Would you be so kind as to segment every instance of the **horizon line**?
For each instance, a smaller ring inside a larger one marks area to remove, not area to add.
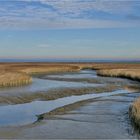
[[[25,58],[0,58],[0,62],[2,63],[7,62],[140,62],[140,59],[120,59],[122,58],[118,59],[103,59],[87,58],[76,58],[78,59],[72,58],[29,58],[31,59]]]

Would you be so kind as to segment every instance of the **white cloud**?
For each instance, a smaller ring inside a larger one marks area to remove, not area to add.
[[[7,3],[3,6],[0,2],[0,29],[6,28],[17,29],[42,29],[47,28],[45,29],[54,28],[102,28],[123,27],[131,27],[140,26],[139,21],[128,20],[127,18],[124,20],[120,20],[106,19],[99,16],[98,18],[90,18],[85,15],[85,12],[95,11],[100,12],[104,12],[110,14],[114,14],[115,17],[116,15],[117,14],[130,15],[134,9],[133,4],[137,2],[135,2],[131,0],[115,0],[113,1],[109,0],[14,0],[10,2],[12,3]],[[38,3],[33,3],[35,2],[41,2],[39,3],[43,5],[38,5]],[[17,1],[19,2],[17,6],[16,4]]]
[[[132,10],[132,4],[137,1],[129,0],[24,0],[27,2],[39,2],[43,4],[51,5],[52,7],[56,9],[61,13],[72,12],[77,12],[75,13],[87,10],[92,10],[92,9],[101,11],[114,13],[115,12],[127,12]]]

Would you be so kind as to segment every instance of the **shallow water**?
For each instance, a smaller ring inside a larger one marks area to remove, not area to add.
[[[60,80],[60,82],[62,77],[63,81],[62,79],[63,82],[65,79],[82,79],[84,81],[83,79],[94,79],[98,81],[99,83],[106,84],[111,84],[113,83],[117,85],[127,84],[125,85],[132,83],[133,85],[133,83],[135,84],[136,82],[126,79],[111,77],[101,77],[97,75],[96,71],[92,70],[83,70],[81,71],[76,73],[72,72],[72,73],[59,74],[49,75],[43,76],[40,78],[45,79],[50,78],[52,80],[51,78],[53,78],[54,81],[56,77],[56,80]]]
[[[2,106],[0,108],[0,126],[7,125],[23,125],[35,122],[37,119],[36,115],[38,115],[49,112],[57,108],[62,107],[66,105],[68,105],[79,101],[86,100],[99,97],[104,97],[112,95],[128,93],[128,91],[124,90],[119,90],[112,92],[108,92],[100,94],[89,94],[78,96],[72,96],[68,97],[60,98],[56,100],[48,101],[34,101],[30,103],[14,105]]]
[[[17,94],[19,95],[21,93],[33,93],[43,91],[47,91],[51,89],[62,88],[68,88],[72,87],[70,88],[77,87],[91,87],[102,86],[102,84],[94,84],[86,83],[88,84],[77,82],[71,82],[61,81],[49,80],[45,79],[33,78],[33,83],[27,86],[19,87],[12,88],[8,88],[0,89],[0,95],[5,94],[3,95],[7,94],[11,95],[13,94]]]
[[[98,76],[97,77],[96,71],[88,70],[83,70],[79,73],[77,73],[65,74],[53,75],[49,75],[45,77],[48,78],[46,77],[59,78],[82,78],[80,79],[85,78],[91,78],[89,79],[93,78],[97,78]]]
[[[120,95],[121,96],[116,95],[118,96],[108,96],[95,99],[94,100],[94,101],[78,108],[64,115],[55,115],[53,119],[48,120],[44,120],[42,125],[34,127],[31,129],[23,130],[19,137],[24,136],[26,136],[23,138],[44,138],[46,137],[51,139],[55,138],[60,139],[137,139],[137,135],[134,133],[129,120],[127,112],[130,105],[134,98],[130,97],[129,99]],[[136,94],[134,93],[130,93],[130,95]]]

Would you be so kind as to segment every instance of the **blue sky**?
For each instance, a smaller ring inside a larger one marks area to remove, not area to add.
[[[0,58],[82,58],[105,59],[140,59],[140,1],[130,0],[63,0],[1,0],[0,3]]]

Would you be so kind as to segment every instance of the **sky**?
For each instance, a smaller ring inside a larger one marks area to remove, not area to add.
[[[0,0],[0,58],[33,59],[31,58],[44,59],[48,58],[63,59],[131,59],[140,59],[140,0],[131,0]]]

